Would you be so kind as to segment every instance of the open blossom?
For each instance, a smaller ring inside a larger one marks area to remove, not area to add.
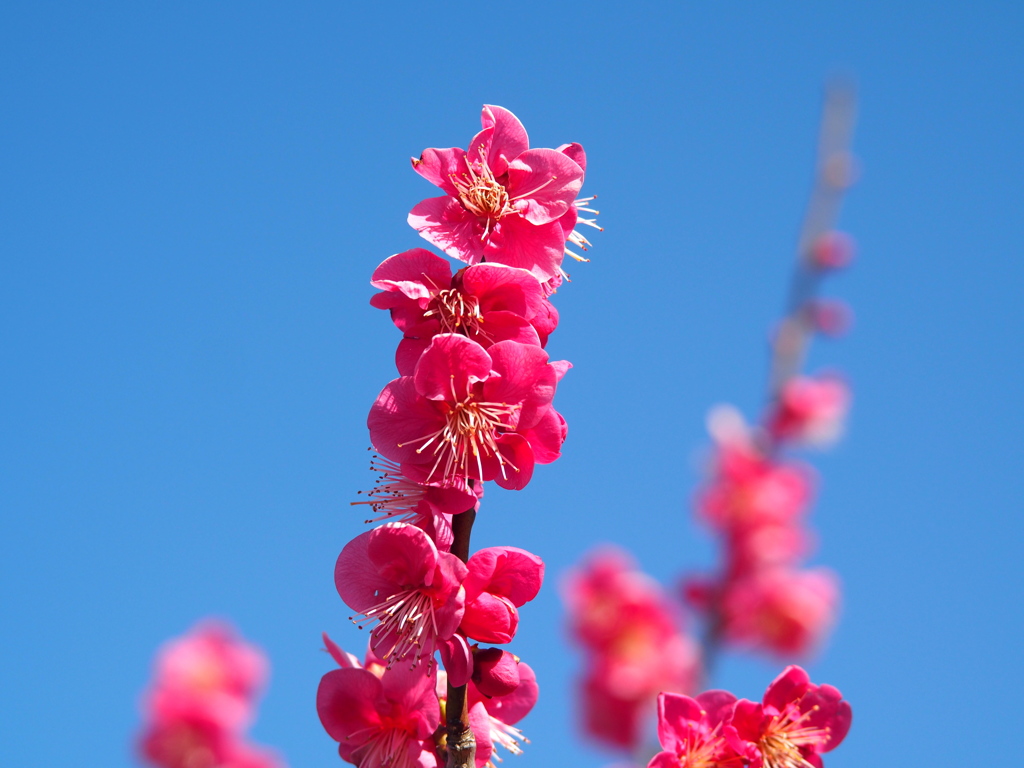
[[[450,638],[458,627],[464,613],[465,591],[462,584],[467,574],[466,566],[454,555],[439,551],[428,535],[420,528],[402,523],[390,523],[356,537],[345,546],[338,558],[335,570],[335,585],[344,602],[369,620],[378,622],[371,632],[371,647],[378,656],[390,664],[411,657],[413,665],[422,658],[430,660],[437,644]]]
[[[661,693],[658,698],[658,736],[663,751],[655,755],[649,763],[647,768],[741,768],[745,762],[726,739],[722,727],[731,717],[736,697],[727,691],[713,690],[702,693],[694,698],[676,693]]]
[[[750,768],[822,768],[820,755],[837,747],[848,733],[852,719],[852,709],[837,689],[828,685],[813,685],[805,671],[797,666],[788,666],[768,687],[761,703],[744,700],[737,700],[727,734],[731,744],[749,760]]]
[[[542,284],[528,271],[499,264],[480,264],[460,270],[453,278],[448,261],[418,247],[389,257],[373,273],[371,284],[382,291],[371,298],[371,305],[390,310],[393,321],[405,335],[396,352],[396,363],[401,375],[411,375],[420,356],[433,337],[441,333],[461,333],[486,348],[497,342],[507,340],[543,346],[559,321],[557,311],[546,297]]]
[[[380,394],[368,417],[371,441],[380,454],[399,463],[408,476],[419,468],[425,482],[453,482],[457,478],[493,480],[506,489],[521,489],[530,481],[535,463],[547,464],[558,458],[567,430],[564,420],[551,405],[557,383],[570,365],[565,362],[550,363],[546,352],[538,347],[505,340],[487,349],[459,334],[442,334],[434,337],[419,359],[413,375],[393,380]]]
[[[440,721],[440,706],[434,689],[435,679],[427,675],[422,666],[397,665],[377,675],[366,669],[350,667],[333,670],[323,676],[317,692],[317,712],[327,733],[339,743],[339,753],[342,759],[362,768],[436,768],[438,763],[432,736]]]
[[[561,275],[560,265],[578,217],[575,202],[584,178],[582,147],[573,144],[557,149],[530,149],[526,129],[509,110],[496,106],[484,105],[481,117],[482,129],[469,143],[469,148],[427,149],[411,163],[419,174],[442,189],[446,195],[425,200],[414,207],[407,220],[422,236],[454,258],[470,263],[495,262],[530,270],[542,282]]]
[[[806,654],[818,644],[834,622],[839,600],[839,589],[836,577],[830,570],[823,568],[804,570],[778,567],[759,570],[728,583],[721,604],[722,621],[726,637],[733,642],[764,649],[786,656]]]
[[[491,547],[476,551],[466,563],[469,573],[464,585],[466,590],[466,609],[460,628],[466,635],[481,642],[506,643],[511,641],[518,626],[518,608],[535,598],[541,588],[544,572],[544,563],[539,557],[519,548],[511,547]]]

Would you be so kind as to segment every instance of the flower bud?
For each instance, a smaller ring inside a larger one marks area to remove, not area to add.
[[[477,650],[474,654],[474,663],[472,679],[479,691],[486,696],[491,697],[508,695],[517,689],[520,683],[520,677],[518,668],[519,658],[508,652],[498,648],[484,648]]]

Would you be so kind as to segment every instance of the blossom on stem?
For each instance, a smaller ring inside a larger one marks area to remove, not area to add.
[[[852,709],[837,689],[828,685],[813,685],[805,671],[797,666],[788,666],[768,687],[761,703],[744,700],[737,701],[726,734],[732,746],[749,760],[750,768],[822,768],[820,755],[837,747],[848,733],[852,719]]]
[[[658,699],[658,737],[663,751],[655,755],[648,764],[648,768],[741,768],[745,762],[726,739],[722,728],[731,716],[736,697],[727,691],[711,690],[700,694],[694,698],[676,693],[660,693]]]
[[[470,141],[468,150],[431,148],[412,160],[413,170],[445,191],[443,196],[425,200],[413,207],[407,221],[419,234],[454,258],[473,264],[486,260],[527,269],[543,281],[559,276],[566,243],[576,223],[577,213],[574,205],[585,174],[578,160],[584,157],[577,145],[567,145],[560,149],[530,149],[526,130],[515,116],[503,107],[484,105],[481,116],[482,130]],[[561,220],[570,213],[572,224]]]
[[[460,628],[466,635],[480,642],[509,643],[515,635],[519,620],[517,609],[536,597],[543,581],[544,563],[539,557],[519,548],[511,547],[491,547],[476,551],[466,563],[469,573],[464,584],[466,591],[466,609]]]
[[[352,667],[333,670],[323,676],[317,690],[317,712],[327,733],[339,743],[339,753],[342,759],[361,768],[436,768],[438,764],[432,736],[440,721],[440,708],[434,688],[434,678],[428,676],[422,666],[412,667],[398,665],[384,671],[379,677],[368,670]]]
[[[510,341],[500,342],[487,349],[459,334],[442,334],[434,337],[419,359],[413,375],[394,380],[384,388],[370,411],[368,422],[372,444],[381,455],[400,463],[407,474],[419,467],[425,482],[453,483],[459,478],[493,480],[506,489],[521,489],[530,481],[535,463],[547,464],[557,459],[567,431],[564,419],[550,406],[558,381],[570,365],[563,361],[551,363],[542,348]]]
[[[474,683],[470,683],[467,691],[471,712],[476,712],[474,731],[477,741],[476,768],[494,767],[491,757],[500,762],[500,758],[494,755],[494,747],[499,746],[514,755],[522,754],[521,743],[528,741],[516,726],[533,708],[538,698],[539,692],[535,674],[531,667],[524,662],[519,662],[517,668],[519,683],[513,691],[504,695],[488,696],[481,692]]]
[[[558,321],[557,311],[546,297],[542,284],[528,271],[495,263],[480,264],[463,269],[452,276],[448,262],[426,250],[417,248],[389,257],[374,272],[371,284],[382,291],[371,298],[372,306],[390,310],[393,322],[405,334],[395,356],[400,375],[411,375],[420,356],[433,337],[441,333],[461,333],[486,348],[499,341],[509,340],[543,347]]]
[[[430,667],[437,643],[445,641],[455,633],[464,613],[465,591],[462,584],[467,574],[466,566],[455,556],[438,550],[431,538],[420,528],[402,523],[390,523],[356,537],[345,546],[338,558],[335,569],[335,584],[343,602],[369,620],[377,622],[370,635],[372,650],[390,665],[409,658],[413,667],[424,658]]]

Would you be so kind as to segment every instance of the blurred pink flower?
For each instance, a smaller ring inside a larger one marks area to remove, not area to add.
[[[725,635],[730,641],[767,650],[783,656],[804,655],[818,645],[834,622],[839,600],[839,583],[832,571],[824,568],[800,570],[781,567],[759,570],[726,584],[721,606],[722,618]]]
[[[767,430],[778,441],[795,441],[816,446],[823,446],[832,443],[841,435],[845,418],[850,405],[850,391],[845,382],[836,376],[808,377],[800,376],[786,382],[766,419]]]

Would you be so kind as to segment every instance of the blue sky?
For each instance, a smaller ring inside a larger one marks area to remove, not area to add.
[[[323,629],[354,651],[363,644],[331,582],[336,554],[363,526],[347,503],[368,486],[366,410],[393,373],[394,326],[368,305],[370,272],[386,256],[424,243],[404,222],[408,209],[435,190],[409,169],[408,158],[429,146],[462,146],[477,128],[481,103],[502,104],[522,118],[536,147],[581,141],[590,159],[585,191],[599,194],[605,231],[557,301],[563,320],[548,349],[575,364],[556,399],[571,428],[564,456],[519,493],[488,491],[473,545],[519,545],[547,559],[549,583],[524,615],[515,650],[538,670],[543,699],[523,725],[533,743],[509,768],[609,762],[574,736],[569,692],[579,661],[563,637],[557,576],[598,540],[619,540],[666,583],[712,560],[712,544],[688,515],[707,408],[727,400],[752,413],[761,401],[768,329],[779,311],[811,174],[822,83],[831,72],[850,72],[859,84],[862,112],[855,143],[864,170],[841,219],[859,243],[857,264],[828,286],[857,313],[851,336],[815,346],[811,364],[845,370],[856,397],[848,439],[816,464],[824,477],[813,521],[822,541],[815,562],[835,568],[844,580],[844,613],[827,649],[809,665],[815,679],[836,684],[854,705],[854,730],[828,766],[929,763],[940,768],[1012,752],[1021,726],[1022,543],[1024,339],[1022,13],[1015,3],[620,3],[420,6],[414,3],[8,4],[0,11],[0,243],[0,616],[0,765],[135,765],[129,748],[154,648],[207,614],[229,617],[270,655],[274,671],[254,737],[281,750],[294,768],[339,764],[312,706],[317,682],[331,664],[318,650]],[[714,684],[755,699],[781,664],[729,656]]]

